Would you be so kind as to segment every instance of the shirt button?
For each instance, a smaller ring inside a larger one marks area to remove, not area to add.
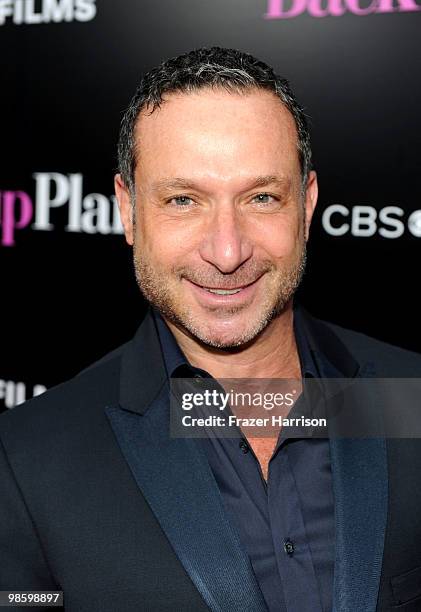
[[[239,444],[239,447],[244,454],[248,453],[249,451],[249,447],[247,443],[244,439],[242,439]]]
[[[284,549],[286,553],[290,556],[293,555],[294,551],[294,546],[293,542],[288,539],[287,538],[284,542]]]

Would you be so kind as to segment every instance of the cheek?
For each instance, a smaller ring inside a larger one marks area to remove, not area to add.
[[[203,228],[197,226],[198,224],[186,219],[171,219],[166,216],[157,214],[143,215],[136,227],[136,234],[137,242],[141,251],[150,258],[164,265],[172,265],[192,252],[199,249],[200,236],[203,236]]]
[[[271,217],[255,225],[253,233],[253,240],[254,244],[262,249],[272,258],[277,258],[282,259],[289,256],[294,256],[299,249],[303,239],[302,231],[298,219],[276,218]]]

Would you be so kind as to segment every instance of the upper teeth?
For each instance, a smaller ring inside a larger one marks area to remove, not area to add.
[[[222,289],[207,289],[208,291],[216,294],[225,295],[235,294],[241,290],[241,288],[239,289],[234,289],[230,290]]]

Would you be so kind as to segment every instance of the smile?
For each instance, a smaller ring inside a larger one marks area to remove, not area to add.
[[[237,289],[230,289],[232,290],[226,289],[216,289],[204,287],[201,287],[212,293],[220,295],[231,295],[237,293],[242,290],[242,287]]]
[[[186,279],[189,285],[200,302],[204,304],[226,305],[233,304],[240,304],[251,299],[256,289],[261,277],[260,277],[252,282],[239,287],[230,288],[222,287],[208,287],[197,284],[190,280]]]

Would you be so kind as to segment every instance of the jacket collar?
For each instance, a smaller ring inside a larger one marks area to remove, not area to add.
[[[299,304],[295,304],[294,309],[294,320],[306,335],[313,358],[316,362],[319,369],[320,377],[325,378],[354,378],[361,372],[361,366],[328,324],[312,316],[304,307]]]
[[[147,312],[134,337],[128,344],[122,356],[120,376],[120,397],[119,402],[121,407],[139,414],[144,414],[150,405],[160,392],[167,379],[165,366],[157,332],[150,307]]]
[[[150,306],[133,339],[127,346],[122,357],[120,380],[120,405],[124,408],[142,415],[161,390],[167,379],[166,369],[155,321]],[[294,318],[302,333],[306,335],[312,355],[320,372],[320,377],[333,378],[353,378],[360,373],[361,367],[343,343],[327,324],[313,317],[302,306],[296,305],[294,309]]]

